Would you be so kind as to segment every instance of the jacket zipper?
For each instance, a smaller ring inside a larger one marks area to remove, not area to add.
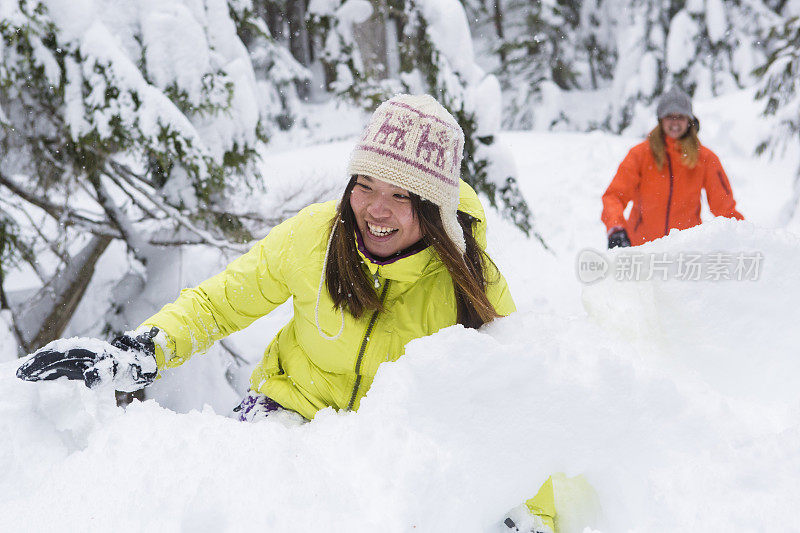
[[[669,191],[667,207],[666,214],[665,227],[664,236],[668,235],[669,231],[669,222],[671,206],[671,201],[673,193],[674,179],[673,170],[669,153],[666,153],[667,161],[668,165],[670,182],[669,183]]]
[[[362,377],[360,370],[363,358],[370,336],[378,317],[379,310],[375,310],[371,318],[360,346],[355,367],[356,379],[351,398],[346,409],[351,411],[355,402]],[[382,290],[380,297],[381,306],[385,299],[390,281],[387,279]]]

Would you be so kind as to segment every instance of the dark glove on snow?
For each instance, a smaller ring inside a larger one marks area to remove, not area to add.
[[[130,392],[140,389],[154,381],[157,371],[153,338],[159,331],[157,327],[133,337],[128,333],[118,336],[110,343],[86,338],[83,346],[63,340],[54,341],[33,354],[31,358],[18,368],[16,377],[29,381],[52,380],[62,377],[72,380],[83,380],[87,387],[95,388],[111,383],[116,390]]]
[[[624,229],[620,229],[613,232],[608,236],[608,248],[611,249],[617,247],[630,247],[631,245],[629,238],[626,231]]]

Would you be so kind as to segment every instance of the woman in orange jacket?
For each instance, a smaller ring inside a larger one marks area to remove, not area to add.
[[[743,216],[737,211],[730,184],[717,156],[698,141],[699,123],[692,113],[691,101],[688,95],[678,88],[672,88],[660,98],[657,108],[658,125],[649,133],[647,140],[633,147],[620,165],[614,178],[602,197],[603,205],[602,219],[608,230],[608,247],[639,245],[666,235],[673,229],[685,229],[701,223],[701,189],[705,189],[710,210],[714,215],[744,220]],[[628,220],[624,216],[624,210],[632,200],[633,204]]]

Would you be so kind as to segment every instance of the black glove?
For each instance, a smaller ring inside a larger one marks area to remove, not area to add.
[[[619,229],[615,231],[608,235],[608,248],[611,249],[617,247],[630,247],[631,245],[627,232],[623,229]]]
[[[17,369],[17,378],[29,381],[52,380],[62,377],[72,380],[83,380],[87,387],[96,388],[110,383],[114,385],[115,390],[130,392],[140,389],[154,381],[158,371],[155,358],[155,346],[152,339],[160,332],[157,327],[133,337],[134,331],[116,337],[110,344],[96,339],[60,340],[52,342],[35,353]]]

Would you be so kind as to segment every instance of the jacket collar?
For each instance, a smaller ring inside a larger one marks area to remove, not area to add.
[[[365,247],[363,236],[357,226],[355,229],[355,234],[357,249],[361,252],[362,256],[374,263],[381,266],[388,265],[406,257],[408,257],[422,250],[427,246],[422,239],[407,248],[396,253],[391,256],[384,258],[380,258],[372,255]]]
[[[358,254],[369,271],[370,275],[405,282],[413,282],[428,273],[444,267],[430,246],[418,248],[414,245],[397,256],[386,259],[375,258],[365,250],[360,236],[357,231],[355,236]]]

